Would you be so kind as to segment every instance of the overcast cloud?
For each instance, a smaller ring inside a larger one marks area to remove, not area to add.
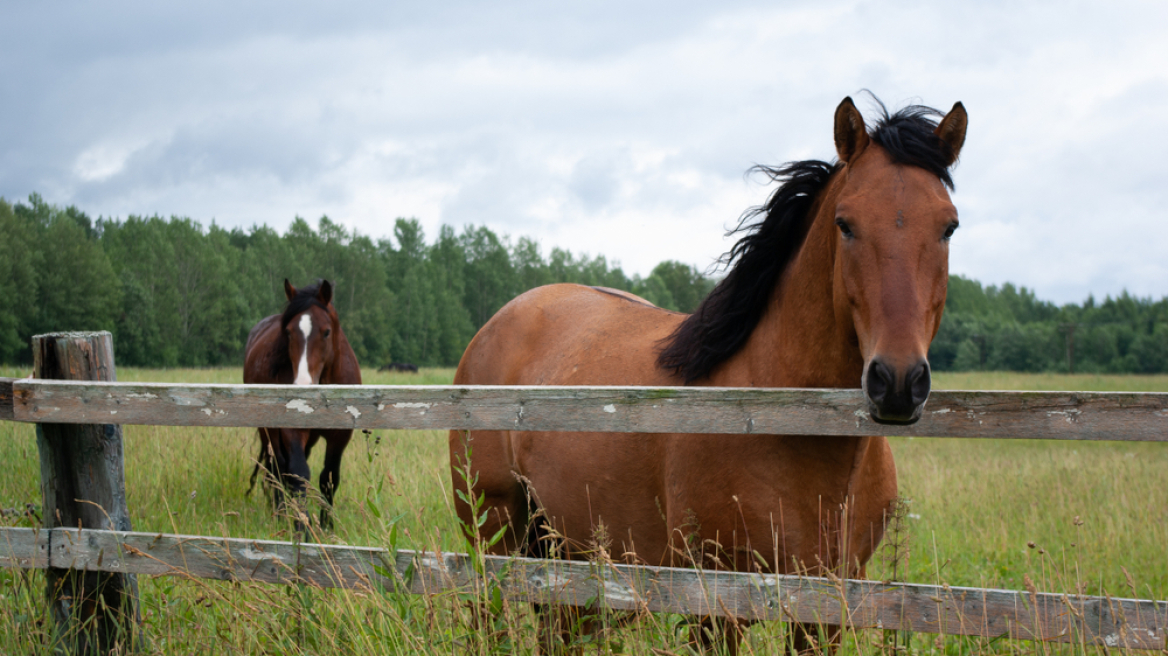
[[[180,215],[229,227],[264,223],[283,230],[297,214],[314,222],[322,214],[373,237],[387,236],[396,216],[418,217],[432,238],[440,224],[484,224],[496,231],[593,254],[603,254],[642,276],[664,258],[707,267],[732,244],[722,233],[769,191],[743,175],[752,164],[832,157],[831,118],[838,102],[869,88],[893,108],[916,101],[946,110],[960,99],[971,114],[967,144],[954,175],[962,227],[953,240],[951,270],[988,283],[1015,282],[1059,303],[1128,291],[1141,296],[1168,296],[1168,222],[1164,219],[1168,99],[1168,5],[1158,2],[1000,3],[820,2],[593,2],[582,8],[546,2],[309,5],[305,3],[6,2],[0,8],[0,195],[13,202],[37,191],[53,204],[77,206],[95,216]]]

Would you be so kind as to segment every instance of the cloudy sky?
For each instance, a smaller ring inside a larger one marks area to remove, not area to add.
[[[743,174],[752,164],[832,157],[831,116],[840,100],[870,89],[893,108],[914,101],[945,109],[962,100],[971,114],[967,144],[954,175],[962,227],[953,240],[951,270],[988,283],[1015,282],[1059,303],[1126,291],[1159,298],[1168,294],[1168,129],[1168,3],[993,2],[963,3],[838,1],[510,2],[198,2],[20,2],[0,5],[0,196],[14,202],[35,191],[56,205],[76,205],[94,216],[179,215],[231,227],[267,224],[283,230],[297,214],[313,222],[323,214],[374,238],[389,235],[396,216],[416,216],[432,237],[440,224],[483,224],[508,235],[615,259],[629,272],[646,275],[659,260],[676,259],[705,268],[732,243],[722,235],[743,210],[764,200],[769,190]]]

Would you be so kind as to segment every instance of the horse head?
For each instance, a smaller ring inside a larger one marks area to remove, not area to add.
[[[958,215],[947,190],[953,186],[946,170],[955,162],[966,137],[967,115],[960,102],[933,128],[926,118],[929,109],[897,113],[904,125],[887,122],[871,136],[850,97],[843,100],[835,114],[835,141],[843,177],[834,208],[826,207],[821,211],[833,212],[838,232],[835,238],[833,299],[837,323],[855,328],[853,338],[863,358],[862,385],[872,419],[882,423],[909,424],[919,419],[931,385],[927,350],[939,327],[947,291],[949,240],[958,225]]]
[[[297,289],[286,278],[285,287],[288,304],[282,317],[282,329],[287,342],[294,375],[293,383],[297,385],[319,384],[323,374],[333,362],[337,351],[336,340],[336,313],[331,303],[333,289],[330,282],[324,279],[317,284]]]

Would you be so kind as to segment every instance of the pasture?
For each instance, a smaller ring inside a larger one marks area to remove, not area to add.
[[[1161,547],[1168,539],[1168,492],[1161,483],[1168,452],[1161,444],[893,438],[905,513],[872,564],[868,576],[917,582],[1168,599],[1168,562]],[[507,609],[505,626],[475,627],[460,598],[375,597],[337,591],[140,577],[147,653],[446,653],[535,648],[534,618],[523,608]],[[256,448],[255,430],[126,426],[125,439],[128,502],[135,530],[290,540],[291,522],[274,518],[262,493],[244,496]],[[336,531],[320,540],[357,545],[465,551],[452,505],[444,431],[379,431],[355,435],[344,460],[336,510]],[[7,467],[0,484],[4,526],[33,526],[40,501],[38,460],[32,426],[0,422],[0,457]],[[0,653],[36,653],[45,641],[42,573],[5,570],[0,571]],[[1168,391],[1168,376],[1025,375],[1001,373],[935,374],[936,389],[1074,389],[1104,391]],[[687,653],[678,617],[652,617],[621,630],[601,649],[631,654]],[[916,653],[1064,653],[1077,647],[920,635],[908,645]],[[238,383],[240,370],[122,370],[119,381]],[[415,374],[363,371],[366,384],[448,384],[453,370],[425,370]],[[769,625],[755,628],[743,646],[747,653],[775,653],[782,627]],[[847,636],[846,652],[879,653],[883,636],[873,630]],[[309,460],[315,476],[324,455],[318,451]],[[29,373],[0,367],[0,376],[21,376]],[[481,639],[497,629],[500,641]]]

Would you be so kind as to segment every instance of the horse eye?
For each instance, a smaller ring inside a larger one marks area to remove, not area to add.
[[[850,227],[846,221],[842,218],[837,218],[835,223],[838,227],[845,238],[850,239],[854,238],[854,235]]]
[[[330,336],[331,330],[327,328],[325,328],[322,332],[322,336],[326,338]]]
[[[952,236],[959,225],[955,220],[949,224],[943,236],[943,241],[949,241]]]

